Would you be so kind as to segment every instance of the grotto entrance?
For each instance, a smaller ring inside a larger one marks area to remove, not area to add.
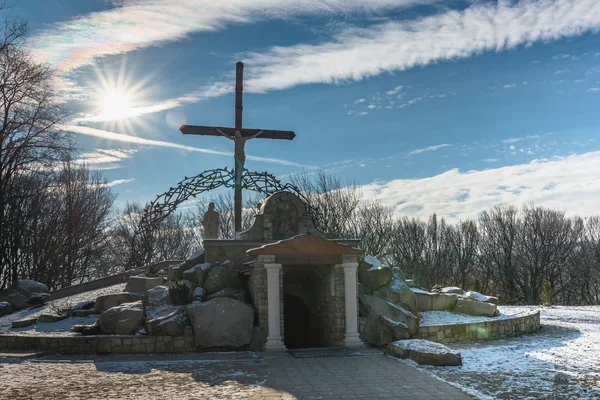
[[[327,345],[325,325],[326,326],[327,303],[326,298],[327,266],[308,266],[297,265],[283,267],[284,337],[284,342],[287,348],[291,349],[323,347]]]

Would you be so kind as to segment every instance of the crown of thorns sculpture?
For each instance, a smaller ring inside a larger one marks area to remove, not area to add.
[[[163,194],[158,196],[144,209],[144,213],[136,231],[136,235],[147,236],[182,203],[190,198],[221,187],[234,188],[235,184],[235,171],[225,168],[205,171],[194,177],[187,177]],[[262,193],[269,195],[281,191],[290,191],[297,195],[308,205],[306,199],[297,187],[289,183],[284,184],[267,172],[251,172],[245,169],[242,176],[242,188]]]

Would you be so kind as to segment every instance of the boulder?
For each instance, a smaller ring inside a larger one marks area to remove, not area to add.
[[[393,277],[392,269],[383,265],[380,261],[373,257],[368,256],[359,264],[358,271],[358,280],[372,291],[390,283]]]
[[[203,288],[201,287],[197,287],[192,293],[193,302],[194,301],[202,301],[205,299],[206,295],[206,294]]]
[[[180,279],[181,279],[183,272],[182,265],[170,265],[167,269],[167,277],[168,281],[172,281],[174,282]]]
[[[406,328],[409,336],[412,336],[418,332],[419,326],[419,318],[409,311],[382,298],[362,294],[364,295],[359,295],[359,307],[360,315],[367,318],[371,314],[378,314],[391,320],[397,322],[401,322],[406,325]]]
[[[190,303],[193,299],[194,285],[190,282],[186,280],[181,279],[169,287],[169,293],[172,304],[177,305],[185,305]]]
[[[20,310],[25,308],[29,306],[28,301],[28,297],[11,288],[7,288],[7,289],[0,291],[0,301],[8,303],[11,307],[13,311]]]
[[[13,321],[11,323],[11,327],[14,328],[20,328],[29,326],[34,324],[37,322],[37,318],[33,317],[34,318],[27,318],[19,320]]]
[[[182,336],[188,321],[187,314],[182,306],[176,306],[174,307],[166,307],[156,309],[148,308],[145,329],[148,334],[155,335]]]
[[[150,306],[159,305],[172,304],[171,299],[169,292],[169,288],[165,286],[157,286],[147,291],[148,305]]]
[[[357,284],[357,293],[360,294],[364,294],[369,295],[373,294],[373,291],[371,290],[363,284],[359,282]]]
[[[387,299],[393,303],[398,304],[406,304],[413,308],[417,307],[416,306],[416,299],[415,295],[411,289],[398,277],[394,276],[392,280],[387,284],[374,291],[373,295]]]
[[[13,309],[10,303],[3,301],[4,302],[0,302],[0,316],[3,316],[9,314],[13,312]]]
[[[465,293],[463,297],[467,299],[483,302],[495,304],[497,305],[499,303],[499,299],[497,297],[484,295],[484,294],[474,291],[470,291],[466,293]]]
[[[40,315],[39,314],[38,321],[40,323],[51,323],[60,321],[65,319],[69,316],[65,314],[53,314],[45,313]]]
[[[239,274],[236,270],[223,266],[214,266],[209,270],[204,282],[203,287],[208,294],[214,293],[228,287],[235,288],[241,288],[242,286]]]
[[[18,284],[16,288],[10,287],[0,291],[0,302],[8,302],[13,310],[20,310],[33,305],[41,304],[45,301],[47,301],[45,297],[41,297],[41,294],[47,294],[48,290],[47,286],[41,283],[31,280],[21,279],[23,280],[18,280]],[[30,296],[38,296],[38,293],[40,297],[34,298],[34,303],[29,303]],[[36,299],[42,301],[42,303],[35,303]]]
[[[180,264],[182,269],[182,272],[187,270],[198,264],[204,263],[205,261],[205,253],[204,249],[199,249],[190,255],[184,262]]]
[[[420,339],[398,340],[386,346],[386,353],[394,357],[405,359],[410,359],[421,365],[448,366],[458,366],[462,365],[462,357],[460,353],[442,344]]]
[[[497,310],[497,306],[494,304],[471,300],[462,298],[458,298],[456,306],[453,312],[460,313],[475,316],[483,316],[492,317],[496,315]]]
[[[416,309],[419,311],[450,311],[454,309],[459,296],[455,294],[431,293],[419,289],[411,288],[416,298]]]
[[[100,330],[103,334],[109,334],[132,335],[141,327],[144,325],[144,306],[141,300],[131,303],[124,303],[106,310],[99,316],[98,323]]]
[[[154,277],[136,276],[128,277],[128,281],[125,290],[127,292],[145,292],[157,286],[162,285],[163,281],[163,277]]]
[[[18,289],[25,294],[30,295],[36,293],[48,293],[49,291],[48,287],[44,284],[37,282],[33,280],[24,279],[20,279],[18,282]]]
[[[253,330],[254,312],[253,308],[242,302],[226,297],[218,297],[206,302],[194,302],[186,307],[188,316],[190,320],[194,335],[196,348],[209,348],[218,347],[237,348],[248,345],[251,340]]]
[[[374,346],[383,346],[388,344],[397,340],[406,339],[410,338],[407,325],[401,322],[395,321],[376,313],[372,313],[367,317],[360,335],[362,340]]]
[[[33,293],[27,300],[27,304],[33,306],[41,305],[47,303],[50,299],[50,294],[46,293]]]
[[[233,288],[226,288],[216,292],[208,295],[208,300],[218,297],[228,297],[242,302],[249,303],[250,300],[245,290],[241,289]]]
[[[465,294],[465,291],[462,289],[458,287],[445,287],[440,289],[440,293],[449,294],[456,294],[461,295],[461,296]]]
[[[99,296],[96,300],[94,308],[98,310],[104,311],[109,309],[120,305],[124,303],[129,303],[137,301],[142,301],[145,305],[147,302],[147,294],[131,293],[118,293],[116,294],[111,294],[107,295]]]
[[[212,265],[209,263],[200,263],[189,269],[184,271],[182,275],[182,278],[187,280],[195,284],[201,285],[203,284],[207,274]]]

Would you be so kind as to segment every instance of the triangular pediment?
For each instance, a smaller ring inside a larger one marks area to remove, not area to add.
[[[277,242],[264,245],[260,247],[248,250],[247,254],[251,256],[268,255],[274,255],[288,258],[289,257],[310,258],[332,256],[355,255],[361,255],[365,251],[317,236],[310,234],[301,234],[288,239],[281,240]]]

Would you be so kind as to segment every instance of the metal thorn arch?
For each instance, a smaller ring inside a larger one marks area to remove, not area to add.
[[[144,214],[138,226],[136,235],[147,236],[182,203],[191,198],[220,187],[233,188],[235,181],[235,171],[224,168],[204,171],[200,174],[191,178],[187,177],[163,194],[156,197],[144,210]],[[242,178],[242,189],[255,191],[269,195],[281,191],[290,191],[301,197],[308,207],[308,203],[297,187],[289,183],[284,184],[267,172],[251,172],[245,169]]]

